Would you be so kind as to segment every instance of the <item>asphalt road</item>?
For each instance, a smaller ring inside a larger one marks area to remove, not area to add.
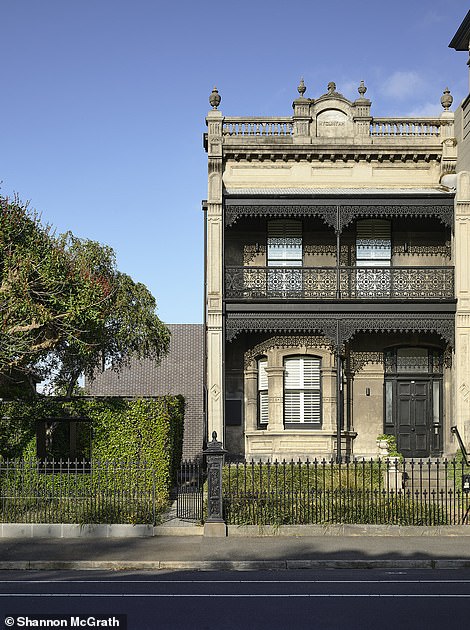
[[[80,627],[116,627],[129,630],[192,630],[212,629],[275,630],[280,629],[351,630],[369,628],[413,630],[467,626],[470,607],[470,570],[352,570],[345,570],[257,572],[112,572],[90,571],[85,572],[13,571],[0,571],[0,628],[37,627]],[[35,615],[56,615],[50,626],[40,625]]]

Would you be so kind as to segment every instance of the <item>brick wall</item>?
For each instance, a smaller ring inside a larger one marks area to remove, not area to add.
[[[123,396],[130,397],[170,395],[183,395],[186,401],[184,441],[183,446],[183,458],[192,458],[201,453],[203,444],[203,341],[204,333],[202,324],[168,324],[171,334],[170,350],[167,357],[163,358],[159,365],[149,360],[132,360],[130,366],[119,373],[108,370],[98,373],[93,381],[84,383],[87,394],[95,396]]]

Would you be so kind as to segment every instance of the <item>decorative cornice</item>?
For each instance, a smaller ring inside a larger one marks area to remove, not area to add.
[[[453,218],[454,214],[453,207],[449,205],[412,205],[408,204],[396,205],[378,204],[374,206],[368,205],[345,205],[340,207],[340,232],[357,218],[370,217],[377,217],[381,218],[389,216],[397,217],[427,217],[432,216],[437,218],[449,228],[453,228]]]
[[[347,319],[340,319],[339,326],[340,331],[339,335],[342,343],[348,342],[359,332],[382,332],[386,333],[395,332],[422,332],[427,333],[432,332],[436,333],[448,344],[453,347],[454,345],[455,327],[455,319],[453,314],[445,315],[440,314],[438,315],[429,314],[424,316],[420,314],[412,314],[380,315],[365,313],[358,317],[351,317]]]
[[[241,145],[238,135],[232,140],[231,136],[224,135],[224,157],[225,161],[233,160],[237,162],[282,162],[286,163],[290,161],[297,162],[303,161],[312,162],[333,163],[342,162],[347,163],[370,162],[388,162],[392,164],[396,162],[431,163],[440,163],[442,159],[442,150],[441,146],[437,149],[433,142],[431,145],[421,145],[418,152],[414,150],[407,151],[394,149],[383,145],[378,149],[372,146],[348,148],[322,145],[320,148],[308,143],[304,145],[292,145],[292,135],[276,136],[276,145],[269,136],[253,136],[258,142],[248,144],[252,136],[243,136],[245,144]]]
[[[387,204],[378,199],[376,204],[372,205],[359,204],[343,205],[331,204],[325,205],[291,204],[287,205],[251,204],[227,205],[225,209],[225,223],[228,228],[233,225],[242,217],[300,217],[315,216],[321,218],[326,225],[335,231],[339,229],[340,232],[357,218],[372,217],[435,217],[448,227],[453,228],[454,211],[452,205],[442,204],[425,205],[421,204]],[[337,225],[339,216],[339,226]]]
[[[354,374],[361,370],[366,364],[374,363],[378,363],[383,365],[384,359],[384,351],[355,351],[351,350],[349,357],[349,369],[351,374]]]
[[[455,325],[453,314],[424,315],[418,313],[396,314],[377,314],[365,313],[343,317],[336,315],[308,313],[286,315],[281,313],[265,314],[264,313],[245,313],[227,314],[225,328],[227,341],[233,341],[241,332],[288,333],[293,335],[318,333],[322,334],[336,347],[351,341],[358,332],[380,332],[385,333],[398,332],[437,333],[449,346],[454,347]]]
[[[316,332],[321,334],[322,333],[334,344],[336,341],[336,336],[337,324],[334,318],[308,314],[295,314],[287,316],[281,313],[268,315],[257,313],[239,313],[235,315],[227,314],[226,323],[226,335],[227,341],[232,341],[237,335],[243,331],[252,332],[270,332],[311,334]]]
[[[305,348],[314,348],[323,347],[332,348],[332,344],[330,340],[322,336],[294,336],[289,335],[285,336],[276,336],[262,342],[246,352],[245,355],[245,369],[257,357],[264,354],[269,350],[274,348],[278,349],[307,347]]]
[[[298,204],[294,205],[255,205],[230,205],[225,208],[225,224],[228,227],[236,223],[239,218],[244,217],[283,217],[287,216],[292,217],[316,216],[321,218],[327,226],[335,230],[337,221],[337,205],[325,205],[323,206]]]

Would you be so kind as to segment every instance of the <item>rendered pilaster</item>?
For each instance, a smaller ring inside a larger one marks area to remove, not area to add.
[[[207,276],[205,301],[206,315],[207,389],[207,410],[208,436],[215,432],[224,441],[224,425],[223,412],[224,406],[223,365],[223,335],[222,312],[223,282],[223,235],[222,212],[222,125],[223,117],[221,112],[214,109],[208,113],[206,120],[208,128],[208,180],[207,229]]]
[[[470,259],[469,255],[470,245],[470,172],[464,171],[457,176],[457,188],[455,208],[455,229],[454,240],[457,304],[455,338],[454,393],[454,406],[455,420],[451,422],[457,426],[466,444],[470,444]]]

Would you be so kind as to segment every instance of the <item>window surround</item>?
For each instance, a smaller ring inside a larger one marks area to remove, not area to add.
[[[294,335],[292,346],[288,346],[284,337],[280,338],[275,336],[270,340],[265,341],[260,344],[260,352],[256,353],[256,345],[249,353],[244,372],[245,386],[244,429],[246,435],[254,436],[261,432],[290,435],[309,431],[319,434],[329,435],[335,431],[336,423],[336,372],[334,354],[329,346],[315,343],[312,337],[312,345],[296,344]],[[284,358],[295,356],[313,356],[321,359],[321,427],[317,425],[295,423],[286,428],[284,424]],[[270,389],[269,394],[269,424],[260,426],[258,422],[258,360],[267,357],[267,371]]]

